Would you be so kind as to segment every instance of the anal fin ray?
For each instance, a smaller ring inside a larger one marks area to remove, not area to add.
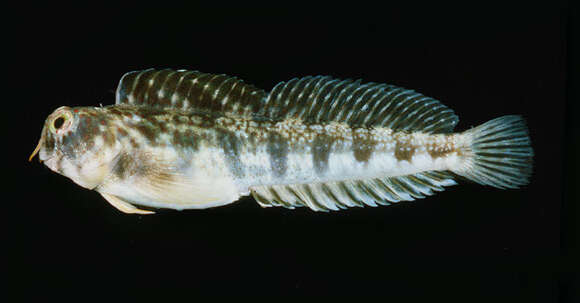
[[[422,198],[443,190],[445,186],[450,186],[456,184],[451,174],[445,172],[434,171],[418,173],[413,175],[381,178],[361,180],[353,180],[306,184],[275,185],[267,186],[258,186],[251,188],[252,194],[261,206],[265,207],[274,206],[282,206],[288,208],[302,207],[306,206],[316,211],[340,210],[350,207],[357,207],[387,205],[401,201],[411,201]]]

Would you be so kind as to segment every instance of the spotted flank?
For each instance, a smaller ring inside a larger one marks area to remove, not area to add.
[[[250,193],[262,207],[281,206],[291,209],[304,206],[316,211],[340,210],[351,207],[376,206],[423,198],[456,184],[454,177],[458,175],[478,183],[498,188],[517,188],[528,183],[532,173],[533,152],[525,123],[520,116],[504,116],[463,132],[452,132],[459,120],[454,112],[438,101],[411,90],[390,85],[354,80],[340,80],[325,76],[297,78],[277,84],[269,93],[234,77],[182,70],[149,70],[125,73],[117,87],[115,104],[103,107],[60,107],[46,119],[40,140],[30,159],[37,155],[52,170],[69,178],[81,186],[96,191],[113,206],[125,213],[151,214],[155,208],[198,209],[227,205]]]

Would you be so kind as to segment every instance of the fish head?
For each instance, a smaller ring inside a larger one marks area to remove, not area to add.
[[[49,115],[44,124],[39,142],[29,161],[38,153],[40,161],[53,171],[69,178],[79,185],[92,190],[101,183],[110,170],[111,164],[118,155],[118,151],[114,150],[115,143],[111,142],[107,127],[107,117],[102,113],[100,108],[73,108],[62,106]],[[107,137],[109,144],[104,144]]]

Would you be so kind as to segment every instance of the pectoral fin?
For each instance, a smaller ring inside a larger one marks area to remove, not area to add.
[[[104,193],[100,193],[103,197],[104,198],[113,206],[124,213],[129,214],[154,214],[155,212],[140,209],[129,203],[125,201],[124,201],[116,196]]]

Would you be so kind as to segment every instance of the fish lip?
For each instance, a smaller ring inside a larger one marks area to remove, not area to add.
[[[46,158],[42,156],[46,156],[42,153],[39,153],[38,157],[40,161],[47,161],[55,157],[55,156],[50,157],[46,157]]]
[[[48,161],[56,157],[56,155],[53,155],[50,157],[47,156],[46,153],[40,152],[38,154],[38,158],[41,163],[44,162]]]
[[[55,172],[58,172],[55,165],[57,160],[55,156],[54,156],[47,159],[43,160],[44,161],[44,165],[48,167],[50,169]]]

